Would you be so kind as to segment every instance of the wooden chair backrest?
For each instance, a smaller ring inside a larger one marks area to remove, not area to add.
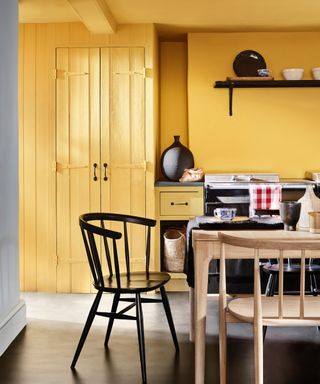
[[[115,275],[117,283],[117,287],[121,289],[120,269],[120,265],[118,253],[117,241],[123,238],[124,244],[125,265],[127,277],[130,278],[131,271],[130,264],[130,256],[128,232],[128,224],[136,224],[146,227],[146,238],[145,255],[146,259],[145,264],[145,271],[149,274],[150,256],[151,232],[151,227],[155,226],[156,222],[155,220],[134,216],[111,213],[87,213],[80,216],[79,222],[89,264],[93,278],[96,287],[104,287],[104,281],[101,263],[102,257],[99,253],[100,247],[95,235],[101,238],[106,260],[107,273],[109,277]],[[123,228],[122,232],[114,231],[106,228],[110,222],[119,222],[123,224]],[[108,240],[111,241],[111,252]],[[113,261],[111,257],[113,254]]]
[[[319,254],[311,256],[314,258],[320,258],[320,240],[293,240],[295,239],[286,240],[259,238],[257,232],[256,237],[241,237],[241,234],[237,235],[231,235],[220,231],[218,235],[221,244],[220,265],[220,294],[224,309],[226,306],[226,271],[225,267],[226,253],[226,245],[250,249],[254,250],[252,258],[254,259],[254,316],[262,317],[261,283],[260,278],[260,260],[266,257],[260,255],[260,250],[274,250],[280,252],[275,252],[274,258],[279,260],[278,295],[278,314],[277,319],[282,320],[292,319],[284,316],[284,251],[297,251],[294,258],[301,259],[300,278],[300,288],[299,315],[295,319],[305,319],[305,297],[306,251],[319,251]],[[319,320],[319,314],[314,318]]]

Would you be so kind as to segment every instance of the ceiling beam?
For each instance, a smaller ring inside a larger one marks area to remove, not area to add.
[[[87,28],[91,33],[97,34],[114,33],[116,30],[117,25],[115,20],[108,6],[104,0],[67,0],[79,16],[82,21]]]

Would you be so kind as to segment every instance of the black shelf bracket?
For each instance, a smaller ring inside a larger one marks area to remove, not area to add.
[[[230,86],[229,89],[229,116],[232,116],[233,114],[233,86]]]
[[[228,80],[226,81],[216,81],[214,84],[214,88],[225,88],[229,89],[229,116],[233,116],[233,89],[236,88],[309,88],[320,87],[320,80]]]

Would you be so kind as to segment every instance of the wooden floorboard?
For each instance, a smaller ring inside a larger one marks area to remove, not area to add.
[[[121,384],[141,384],[138,346],[135,322],[129,321],[116,321],[107,352],[103,346],[106,320],[100,317],[95,321],[77,364],[77,370],[74,374],[69,368],[88,309],[93,299],[92,295],[22,294],[27,303],[28,325],[0,359],[0,384],[7,384]],[[161,304],[144,304],[144,311],[148,383],[153,384],[194,384],[194,348],[188,339],[188,298],[186,293],[169,293],[169,297],[180,345],[180,354],[176,355]],[[320,372],[318,365],[320,354],[320,335],[315,327],[307,328],[269,328],[264,348],[265,356],[265,384],[311,384],[320,382]],[[253,350],[251,326],[233,323],[229,326],[228,349],[228,364],[229,384],[253,384]],[[215,384],[219,383],[218,362],[217,297],[209,297],[209,308],[206,369],[206,383]],[[105,308],[111,305],[111,297],[107,296],[101,304]]]

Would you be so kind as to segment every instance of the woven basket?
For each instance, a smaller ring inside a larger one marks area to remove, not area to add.
[[[167,229],[164,235],[164,266],[166,271],[171,272],[183,272],[184,268],[185,254],[186,238],[183,232],[177,229]]]

